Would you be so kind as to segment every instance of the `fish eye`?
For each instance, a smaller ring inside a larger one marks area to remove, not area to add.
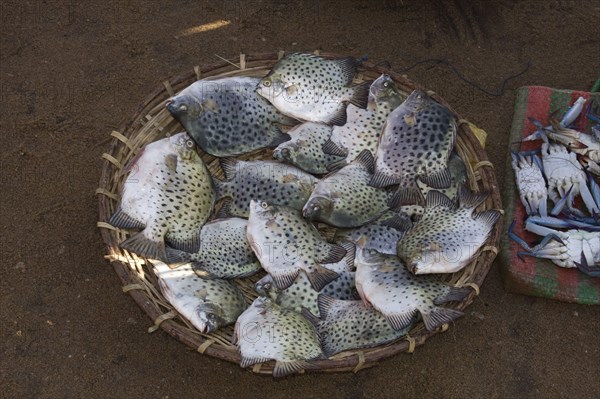
[[[215,314],[209,314],[208,316],[210,320],[214,320],[216,318]]]
[[[282,151],[282,155],[287,157],[290,156],[290,150],[287,148],[283,148]]]
[[[389,86],[389,82],[387,81],[383,83],[384,88],[385,87],[388,87]]]
[[[260,205],[263,209],[267,209],[268,205],[267,203],[263,201],[263,203],[262,201]]]
[[[266,87],[270,87],[271,85],[271,81],[269,80],[265,80],[264,82],[263,80],[263,85]]]
[[[185,143],[186,147],[190,148],[190,149],[194,147],[195,145],[195,144],[192,139],[187,139]]]

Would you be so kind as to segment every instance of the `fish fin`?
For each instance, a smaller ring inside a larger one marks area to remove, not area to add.
[[[141,232],[130,237],[126,240],[120,243],[120,247],[137,254],[152,259],[157,259],[167,263],[167,260],[164,241],[154,241],[148,238]]]
[[[217,213],[215,218],[228,218],[233,216],[232,213],[231,208],[233,204],[233,200],[230,198],[226,198],[221,202],[221,207]]]
[[[336,272],[319,265],[314,265],[315,270],[311,272],[307,272],[306,274],[314,290],[318,292],[322,290],[329,283],[339,277],[339,274]]]
[[[432,190],[427,193],[425,207],[430,208],[436,207],[438,206],[450,209],[456,209],[456,203],[451,199],[447,196],[441,192],[436,190]]]
[[[192,267],[196,275],[200,277],[205,280],[213,280],[219,278],[218,276],[208,271],[204,268],[205,266],[203,262],[201,261],[196,261],[192,262]]]
[[[266,146],[269,148],[273,147],[274,148],[285,142],[291,140],[291,136],[289,134],[282,132],[280,128],[274,125],[269,129],[273,132],[274,132],[274,136],[273,140]]]
[[[486,192],[482,193],[478,193],[470,191],[465,185],[460,185],[458,193],[459,203],[461,208],[475,208],[485,201],[489,194]]]
[[[444,303],[452,301],[456,301],[460,302],[464,300],[472,291],[472,290],[468,288],[454,287],[450,287],[450,291],[447,293],[440,296],[436,297],[433,301],[435,305],[440,305]]]
[[[352,57],[349,57],[332,61],[337,64],[341,68],[343,77],[346,85],[352,82],[353,78],[356,73],[357,67],[359,65],[359,61]]]
[[[422,193],[416,184],[412,184],[408,187],[399,187],[397,191],[393,195],[388,204],[392,209],[397,209],[404,205],[423,205],[425,201],[424,200]]]
[[[247,357],[241,356],[240,366],[243,368],[246,368],[258,363],[262,363],[270,361],[271,359],[263,357]]]
[[[233,179],[238,171],[238,165],[239,161],[237,159],[233,158],[221,158],[220,161],[220,165],[224,173],[225,177],[226,180],[229,181]]]
[[[120,206],[111,217],[108,223],[115,227],[125,229],[144,229],[144,224],[124,212]]]
[[[368,100],[370,88],[372,81],[367,81],[352,87],[353,93],[351,98],[349,102],[357,107],[362,109],[366,109],[368,104]]]
[[[182,251],[190,253],[195,253],[199,250],[200,246],[200,232],[199,230],[192,235],[192,236],[188,238],[182,239],[171,237],[168,232],[166,236],[166,241],[169,246]]]
[[[273,281],[277,289],[283,290],[291,286],[299,275],[299,270],[294,270],[296,271],[285,273],[279,273],[281,274],[274,273],[270,273],[273,279]]]
[[[261,269],[262,268],[258,267],[256,269],[248,271],[248,272],[241,273],[237,275],[233,276],[233,278],[239,279],[249,277],[254,275],[260,271]]]
[[[444,324],[452,322],[463,315],[464,313],[461,311],[453,309],[438,307],[436,307],[428,313],[422,312],[421,313],[425,326],[428,331],[433,331],[440,327]]]
[[[375,165],[374,160],[374,158],[372,154],[369,150],[366,149],[362,151],[359,154],[352,162],[356,162],[366,168],[369,173],[373,174],[374,172]]]
[[[166,155],[164,160],[165,164],[169,170],[173,173],[176,173],[177,169],[178,160],[177,155],[173,154],[168,154],[170,155]]]
[[[419,176],[420,180],[429,186],[436,189],[449,188],[451,185],[451,174],[448,167],[444,167],[442,170],[430,174],[424,175]]]
[[[413,224],[410,218],[407,215],[404,214],[400,215],[395,215],[389,219],[386,220],[380,223],[383,225],[395,229],[402,232],[410,230],[412,228]]]
[[[501,215],[501,213],[497,210],[486,210],[475,215],[475,219],[478,220],[482,221],[487,224],[487,225],[492,226],[500,219]]]
[[[300,312],[304,318],[305,318],[317,329],[321,320],[321,319],[308,310],[306,307],[302,307]]]
[[[173,267],[175,267],[182,264],[187,263],[191,261],[191,254],[187,252],[177,249],[169,247],[166,247],[165,251],[166,253],[166,258],[167,262],[166,263]]]
[[[329,163],[326,167],[327,171],[331,173],[335,172],[341,169],[348,164],[346,158],[343,158],[343,159]]]
[[[298,372],[307,368],[314,368],[314,366],[311,367],[311,364],[304,360],[297,360],[293,361],[276,361],[275,366],[273,372],[273,377],[277,378],[284,377],[289,375],[298,373]]]
[[[346,124],[347,118],[346,108],[345,104],[340,104],[340,108],[335,113],[328,121],[325,121],[326,124],[338,126],[342,126]]]
[[[376,170],[370,180],[368,184],[373,187],[380,188],[398,184],[401,182],[401,179],[384,173]]]
[[[321,264],[334,263],[338,262],[343,259],[347,252],[347,249],[343,246],[339,244],[333,244],[325,242],[321,245],[319,254],[315,257],[315,261]]]
[[[348,151],[343,149],[340,147],[330,139],[328,139],[321,147],[322,151],[326,154],[337,156],[341,156],[345,157],[348,155]]]
[[[227,183],[218,179],[214,177],[212,179],[215,196],[217,200],[223,197],[227,196],[226,187],[227,187]]]
[[[384,315],[387,320],[394,330],[398,331],[406,328],[412,324],[415,316],[418,310],[413,310],[408,312],[403,313],[387,314]]]
[[[336,299],[330,296],[324,294],[320,294],[318,297],[317,302],[321,320],[325,320],[326,319],[330,309],[335,303]]]
[[[346,254],[342,259],[346,264],[348,266],[348,270],[351,271],[355,269],[354,264],[356,248],[355,244],[349,241],[342,241],[337,244],[341,246],[346,250]]]

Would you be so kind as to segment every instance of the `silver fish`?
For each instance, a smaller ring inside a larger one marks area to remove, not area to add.
[[[356,249],[356,287],[363,301],[381,312],[395,330],[403,330],[413,323],[415,315],[420,314],[428,331],[433,331],[442,325],[453,321],[462,315],[462,312],[454,309],[444,308],[437,306],[450,301],[461,301],[470,293],[471,289],[451,287],[440,281],[437,276],[416,276],[409,272],[402,261],[397,256],[381,254],[374,250],[363,250],[359,244]]]
[[[388,212],[374,222],[352,229],[336,229],[334,242],[347,241],[356,243],[363,237],[367,238],[364,244],[364,249],[374,249],[382,253],[395,255],[397,250],[397,243],[412,225],[410,220],[407,215]]]
[[[201,80],[192,84],[170,99],[166,108],[184,127],[198,145],[207,153],[219,157],[239,155],[267,147],[273,148],[285,141],[289,140],[289,136],[281,131],[278,124],[295,125],[295,121],[283,115],[267,101],[256,93],[255,88],[261,79],[252,77],[230,77],[214,80]]]
[[[164,264],[156,262],[154,266],[154,271],[158,279],[159,287],[164,296],[176,310],[201,332],[207,333],[212,332],[222,327],[233,324],[247,306],[239,289],[231,282],[224,280],[206,280],[199,278],[189,264],[173,269]]]
[[[196,152],[194,143],[186,133],[181,133],[146,145],[127,167],[129,174],[124,184],[119,207],[109,220],[111,225],[125,229],[144,229],[119,244],[123,248],[146,257],[166,261],[165,240],[172,247],[188,252],[193,252],[198,249],[200,228],[208,218],[212,210],[215,199],[210,175],[202,160]]]
[[[313,368],[311,360],[322,358],[323,354],[313,325],[299,313],[291,310],[285,310],[268,298],[260,297],[237,319],[232,340],[238,347],[241,357],[240,367],[246,368],[255,364],[272,360],[276,361],[273,374],[276,378],[295,373],[307,368]]]
[[[304,121],[318,122],[337,125],[343,125],[346,121],[346,105],[351,103],[361,108],[366,108],[368,99],[369,81],[353,87],[349,86],[355,74],[358,63],[355,59],[351,58],[332,60],[309,54],[294,53],[283,58],[277,62],[267,76],[262,79],[257,87],[257,93],[269,100],[279,111],[291,117]]]
[[[291,286],[301,271],[305,272],[314,290],[319,291],[338,276],[338,273],[328,269],[322,265],[339,262],[346,254],[348,249],[342,245],[330,244],[324,239],[313,225],[303,218],[300,212],[289,207],[270,205],[265,202],[252,200],[250,204],[250,213],[247,234],[248,240],[251,246],[264,269],[271,275],[277,288],[282,290]]]
[[[402,105],[397,108],[389,115],[382,133],[375,158],[375,173],[370,184],[376,187],[383,187],[400,184],[393,202],[396,206],[423,203],[423,198],[416,182],[417,178],[433,188],[448,188],[451,184],[451,178],[447,163],[456,138],[457,125],[454,117],[450,110],[433,100],[424,92],[420,90],[415,90]]]
[[[340,352],[348,350],[373,347],[390,343],[406,335],[416,324],[416,316],[406,327],[399,330],[393,329],[382,314],[366,304],[361,300],[342,300],[319,294],[318,305],[321,317],[317,318],[304,311],[305,317],[314,324],[319,335],[322,349],[326,357],[330,357]]]
[[[250,200],[259,198],[272,204],[283,205],[298,209],[302,209],[318,181],[315,177],[293,166],[274,161],[240,161],[233,159],[221,159],[221,165],[227,181],[222,181],[215,179],[214,183],[218,199],[227,197],[219,214],[220,217],[236,216],[241,217],[248,217]]]
[[[365,149],[372,153],[376,152],[379,138],[388,115],[408,97],[400,91],[393,80],[389,75],[385,74],[375,80],[370,87],[369,102],[369,107],[365,110],[349,104],[347,111],[348,120],[345,125],[333,127],[331,138],[323,146],[323,152],[343,157],[342,161],[330,164],[329,170],[338,169],[351,162]]]
[[[458,204],[441,193],[435,190],[428,192],[424,214],[421,219],[404,236],[398,244],[398,256],[403,259],[409,270],[416,274],[439,273],[453,273],[463,268],[470,262],[490,236],[493,227],[500,217],[500,212],[496,210],[491,210],[475,213],[475,208],[485,200],[488,195],[472,193],[462,185],[459,190]]]
[[[167,254],[170,263],[182,263],[191,262],[193,268],[200,277],[207,279],[220,278],[227,279],[248,277],[262,269],[246,238],[247,220],[239,218],[216,219],[202,226],[200,235],[201,243],[199,251],[191,254],[167,248]]]
[[[323,266],[339,274],[339,277],[335,279],[328,284],[319,292],[315,291],[312,287],[310,282],[304,274],[299,274],[292,285],[284,290],[277,289],[271,276],[267,274],[255,284],[256,291],[262,295],[268,296],[275,300],[282,308],[295,310],[299,312],[304,308],[308,309],[312,314],[319,316],[319,310],[317,306],[317,297],[321,294],[327,295],[339,299],[358,299],[358,294],[355,287],[355,273],[352,271],[354,267],[354,251],[352,248],[341,261],[334,264],[327,264]]]
[[[291,137],[291,140],[280,144],[274,151],[273,155],[277,160],[287,162],[296,166],[307,172],[317,174],[323,174],[328,172],[327,166],[343,159],[343,157],[324,153],[322,147],[330,137],[331,133],[332,127],[321,123],[310,122],[306,122],[291,129],[288,133]]]
[[[325,177],[318,183],[303,209],[303,214],[306,218],[318,220],[339,227],[356,227],[372,221],[389,209],[388,203],[392,196],[392,191],[373,187],[368,184],[373,174],[373,156],[368,150],[364,150],[359,156],[348,165],[336,172]]]

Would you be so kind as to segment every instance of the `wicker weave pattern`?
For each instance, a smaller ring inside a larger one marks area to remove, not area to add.
[[[202,67],[194,67],[191,71],[166,81],[141,104],[135,116],[111,134],[113,138],[110,152],[103,155],[104,160],[99,188],[96,192],[99,196],[99,220],[98,225],[107,248],[106,258],[111,262],[123,285],[123,291],[129,294],[153,321],[149,333],[160,328],[200,353],[237,363],[240,359],[235,346],[229,342],[234,328],[230,327],[210,334],[199,333],[188,321],[179,316],[164,298],[160,292],[148,260],[119,248],[118,244],[128,236],[128,232],[115,228],[107,223],[118,204],[120,190],[126,177],[123,169],[141,147],[164,136],[174,134],[183,130],[179,123],[171,117],[164,104],[168,98],[199,79],[229,76],[264,76],[284,52],[272,54],[241,55],[239,61],[228,61]],[[490,196],[482,206],[483,209],[502,209],[501,200],[493,168],[468,122],[457,116],[459,131],[455,150],[466,163],[470,190],[490,192]],[[446,331],[449,326],[445,325],[436,332],[428,332],[420,322],[405,338],[390,344],[375,348],[344,352],[330,359],[315,361],[319,371],[355,371],[376,365],[379,360],[401,352],[412,352],[428,338],[438,332]],[[494,228],[490,239],[473,262],[461,271],[447,276],[446,281],[457,286],[471,286],[474,292],[454,308],[465,309],[476,295],[498,251],[498,244],[502,225],[500,221]],[[389,73],[402,91],[409,92],[420,87],[403,76],[385,70],[370,63],[365,63],[359,72],[358,80],[374,79],[382,73]],[[255,299],[254,283],[259,279],[260,275],[236,281],[248,300]],[[222,171],[216,158],[200,152],[212,175],[222,178]],[[271,150],[264,150],[238,157],[242,159],[271,159]],[[274,361],[256,365],[251,370],[257,373],[272,374]],[[446,102],[433,92],[427,91],[435,100],[452,109]],[[320,54],[326,57],[338,58],[336,54]]]

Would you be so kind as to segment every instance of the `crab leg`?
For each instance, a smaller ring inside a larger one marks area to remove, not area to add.
[[[565,114],[562,119],[560,123],[560,127],[567,127],[577,119],[581,113],[586,100],[584,97],[579,97]]]

